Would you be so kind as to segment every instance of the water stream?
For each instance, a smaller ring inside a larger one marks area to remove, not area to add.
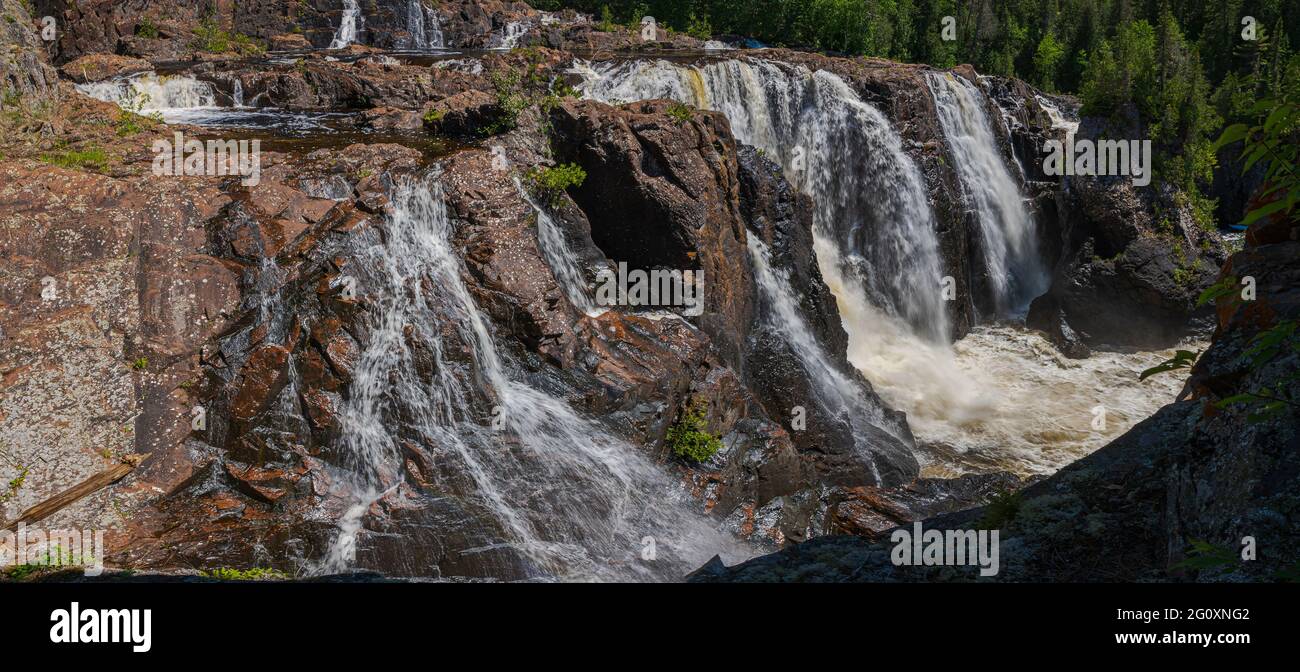
[[[449,499],[492,540],[487,545],[505,547],[531,563],[535,578],[586,579],[675,579],[719,552],[735,560],[750,553],[696,512],[682,487],[630,445],[527,381],[496,346],[488,324],[463,281],[461,263],[451,241],[451,225],[436,177],[404,180],[396,189],[386,235],[358,253],[359,264],[376,270],[364,285],[373,304],[368,344],[361,355],[342,417],[344,443],[354,474],[345,492],[351,501],[321,572],[355,567],[358,546],[364,545],[364,515],[385,499],[393,506],[429,495],[403,482],[403,450],[418,449],[438,471],[425,475],[440,500]],[[421,358],[432,359],[431,367],[418,364]],[[476,415],[475,409],[491,409],[486,415]]]

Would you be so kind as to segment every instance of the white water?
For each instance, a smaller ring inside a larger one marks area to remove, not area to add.
[[[526,35],[531,26],[529,22],[523,21],[513,21],[507,23],[503,30],[500,34],[494,34],[490,41],[489,48],[502,49],[512,49],[517,46],[520,39]]]
[[[116,104],[125,109],[147,113],[160,112],[166,119],[169,113],[181,110],[200,108],[213,108],[217,105],[215,91],[211,84],[183,75],[158,75],[152,71],[127,77],[76,85],[78,91],[93,98]]]
[[[592,291],[577,263],[577,256],[572,250],[563,233],[543,207],[529,194],[517,177],[516,186],[522,195],[536,212],[539,247],[558,284],[565,293],[570,302],[576,309],[590,317],[598,317],[607,310],[597,306],[592,296]]]
[[[815,200],[814,245],[823,278],[835,296],[849,340],[848,357],[887,403],[907,413],[926,475],[946,475],[1003,468],[1024,474],[1049,472],[1098,448],[1173,399],[1181,383],[1176,377],[1139,384],[1136,373],[1168,356],[1164,353],[1099,353],[1082,362],[1063,359],[1043,336],[1014,326],[983,326],[952,346],[945,342],[947,327],[937,290],[938,252],[921,178],[886,120],[833,75],[764,61],[736,59],[696,67],[651,60],[575,67],[585,80],[581,88],[591,98],[612,102],[665,97],[726,114],[737,139],[760,148],[783,166],[788,179]],[[995,213],[1004,194],[1008,211],[1018,199],[1005,190],[1009,175],[988,186],[996,195],[988,210]],[[1107,430],[1093,431],[1091,410],[1100,403],[1108,407]],[[1017,232],[1027,225],[1022,219],[996,224]]]
[[[1031,301],[1047,289],[1050,278],[1038,248],[1035,225],[1016,180],[1007,169],[982,103],[983,95],[966,79],[947,73],[930,73],[928,79],[946,141],[962,186],[968,207],[974,210],[980,224],[983,262],[990,282],[997,317],[1023,314]]]
[[[1079,121],[1067,119],[1058,106],[1050,100],[1042,96],[1037,96],[1037,100],[1040,105],[1047,113],[1052,122],[1053,129],[1064,130],[1068,136],[1072,136],[1076,135],[1079,127]]]
[[[357,0],[343,0],[344,7],[339,27],[334,36],[329,47],[331,49],[342,49],[355,42],[359,31],[364,24],[364,20]]]
[[[461,278],[463,270],[451,242],[451,226],[436,178],[406,179],[396,190],[385,237],[360,253],[358,263],[375,273],[362,289],[373,306],[369,337],[356,369],[351,394],[341,414],[345,446],[356,474],[344,492],[350,501],[340,522],[340,532],[319,572],[352,568],[365,514],[381,499],[393,507],[409,506],[430,495],[404,482],[402,440],[429,456],[439,473],[425,475],[437,501],[454,500],[470,513],[490,519],[495,537],[486,547],[506,545],[532,561],[545,576],[567,579],[676,579],[720,551],[734,561],[750,554],[696,513],[680,487],[630,445],[512,373],[509,358],[497,351],[488,325]],[[420,377],[417,357],[433,358],[431,379]],[[658,559],[643,560],[644,537],[653,537]],[[495,410],[493,417],[472,417],[485,404]]]
[[[424,7],[421,0],[408,0],[407,28],[412,40],[412,47],[418,49],[430,49],[444,46],[444,40],[438,16],[434,10]]]
[[[749,235],[746,240],[755,275],[755,282],[768,309],[764,317],[772,327],[779,331],[807,373],[818,402],[834,417],[842,418],[853,427],[856,453],[870,468],[877,482],[881,481],[874,454],[867,441],[871,433],[867,425],[884,429],[896,438],[908,441],[902,428],[885,416],[881,408],[866,398],[861,387],[849,379],[835,366],[808,326],[798,305],[798,299],[784,273],[772,267],[769,251],[757,236]]]

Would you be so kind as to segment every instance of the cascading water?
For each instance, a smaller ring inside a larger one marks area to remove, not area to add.
[[[418,49],[430,49],[444,46],[444,40],[439,20],[435,11],[425,7],[420,0],[408,0],[407,29],[411,36],[411,47]]]
[[[539,247],[546,261],[557,281],[572,305],[581,312],[591,317],[597,317],[607,311],[597,306],[591,295],[591,290],[576,262],[577,255],[573,253],[564,234],[549,215],[524,188],[516,178],[516,185],[520,192],[533,208],[536,214]]]
[[[664,61],[636,61],[606,66],[600,73],[588,67],[582,89],[593,98],[606,101],[671,98],[726,114],[738,139],[758,147],[781,164],[794,185],[815,197],[814,231],[823,276],[837,276],[849,291],[839,296],[840,301],[855,303],[855,311],[864,313],[868,300],[877,310],[906,321],[916,333],[939,343],[947,338],[948,324],[941,294],[941,264],[934,223],[918,169],[902,149],[901,140],[881,113],[860,99],[842,79],[831,73],[764,61],[723,60],[700,67],[681,66]]]
[[[823,279],[834,294],[849,341],[848,357],[890,405],[905,411],[918,444],[923,475],[950,476],[971,471],[1005,469],[1024,474],[1047,473],[1098,448],[1175,396],[1179,383],[1172,378],[1138,388],[1134,373],[1168,357],[1165,353],[1107,353],[1082,362],[1063,359],[1041,335],[1012,325],[980,327],[953,347],[946,343],[947,327],[937,279],[941,265],[922,179],[885,117],[860,99],[842,79],[830,73],[756,59],[732,59],[700,65],[682,65],[660,60],[576,65],[587,96],[608,102],[668,98],[726,114],[736,137],[780,162],[791,182],[814,199],[814,245]],[[1090,408],[1106,404],[1110,417],[1105,430],[1092,430]],[[800,351],[798,337],[787,332],[793,350]]]
[[[969,206],[975,211],[981,230],[983,260],[998,315],[1022,314],[1031,300],[1046,290],[1049,277],[1039,251],[1034,223],[1017,183],[1013,178],[1000,154],[994,134],[981,103],[982,95],[972,83],[949,73],[929,73],[928,79],[942,128]]]
[[[355,42],[358,33],[364,24],[364,20],[357,0],[343,0],[344,7],[339,27],[334,36],[329,47],[331,49],[342,49]]]
[[[504,49],[511,49],[515,47],[523,36],[526,35],[531,26],[528,22],[518,21],[513,21],[507,23],[501,33],[493,35],[489,48]]]
[[[873,434],[872,427],[883,428],[896,438],[907,440],[904,429],[885,416],[882,409],[865,397],[859,385],[849,380],[832,362],[808,326],[798,305],[799,300],[785,276],[772,267],[769,250],[757,236],[747,236],[747,244],[757,287],[766,306],[765,317],[771,327],[779,331],[807,373],[819,402],[832,416],[844,419],[852,426],[858,456],[869,466],[878,483],[881,479],[868,438]]]
[[[152,71],[127,77],[76,85],[78,91],[93,98],[114,103],[125,109],[142,112],[159,112],[166,113],[173,110],[214,107],[216,103],[215,91],[211,84],[185,75],[158,75]]]
[[[487,324],[463,281],[461,264],[451,245],[451,226],[436,177],[407,179],[396,188],[385,235],[358,252],[358,266],[374,270],[362,285],[373,306],[367,343],[356,368],[351,393],[340,415],[346,452],[355,473],[342,494],[349,500],[337,536],[319,571],[337,571],[354,566],[365,515],[381,500],[394,507],[455,507],[457,524],[477,531],[458,529],[443,516],[435,528],[449,539],[476,538],[481,542],[458,551],[461,556],[506,548],[530,565],[529,575],[558,578],[678,578],[719,551],[736,559],[749,553],[691,509],[684,493],[658,468],[628,444],[512,372],[511,359],[497,350]],[[404,452],[413,448],[428,456],[435,473],[424,473],[428,488],[413,488],[403,477]],[[658,558],[645,560],[646,538],[651,538]],[[499,567],[486,574],[501,576]]]

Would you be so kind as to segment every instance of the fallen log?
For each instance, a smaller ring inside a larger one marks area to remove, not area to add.
[[[4,524],[0,529],[13,530],[20,524],[30,525],[46,518],[87,496],[122,479],[140,464],[144,456],[139,454],[131,454],[123,457],[121,462],[88,478],[76,485],[23,511],[17,518]]]

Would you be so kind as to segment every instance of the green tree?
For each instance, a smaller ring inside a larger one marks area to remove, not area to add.
[[[1059,42],[1054,34],[1049,32],[1045,34],[1039,42],[1033,58],[1038,85],[1048,91],[1056,91],[1056,84],[1057,70],[1065,54],[1065,49],[1063,43]]]

